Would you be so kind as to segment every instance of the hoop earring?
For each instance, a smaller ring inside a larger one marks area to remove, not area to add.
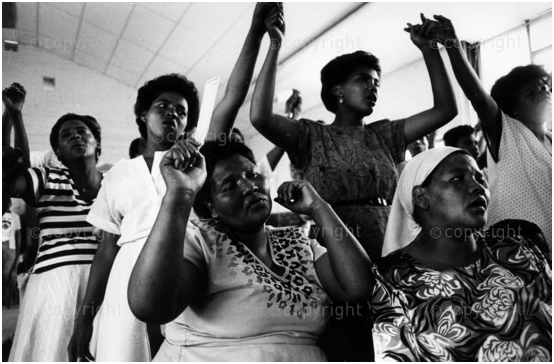
[[[344,102],[343,95],[341,94],[339,94],[339,103],[343,104],[342,103]]]

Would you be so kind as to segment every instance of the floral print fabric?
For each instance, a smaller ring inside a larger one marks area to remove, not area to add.
[[[372,301],[372,311],[374,318],[373,338],[377,360],[424,361],[552,361],[552,314],[551,310],[552,288],[552,273],[542,253],[529,241],[521,237],[506,237],[501,240],[485,235],[482,257],[476,262],[463,267],[438,271],[423,266],[404,252],[399,251],[389,256],[379,269],[383,275],[376,271],[378,277]]]

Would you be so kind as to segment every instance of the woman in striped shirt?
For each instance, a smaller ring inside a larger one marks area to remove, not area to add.
[[[9,361],[67,361],[68,357],[66,348],[70,338],[78,305],[83,298],[88,280],[90,266],[97,248],[99,237],[95,235],[93,227],[85,221],[91,205],[96,197],[101,185],[102,175],[95,166],[100,154],[101,133],[99,125],[93,117],[74,114],[66,114],[59,119],[51,130],[50,143],[58,158],[64,164],[63,168],[32,168],[16,176],[10,196],[23,198],[27,203],[36,207],[40,230],[39,234],[40,242],[34,266],[31,271],[26,293],[21,306],[13,344]],[[8,109],[11,103],[4,98],[5,105]]]

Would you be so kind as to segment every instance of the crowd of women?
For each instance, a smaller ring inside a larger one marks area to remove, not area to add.
[[[417,361],[552,361],[551,265],[552,138],[546,126],[551,119],[551,75],[537,65],[518,67],[497,81],[489,96],[467,60],[451,22],[445,17],[426,18],[404,29],[424,58],[432,88],[433,107],[402,119],[367,122],[378,100],[381,70],[377,56],[363,51],[338,56],[321,69],[321,100],[335,116],[331,123],[292,119],[272,111],[279,53],[286,27],[282,3],[258,3],[249,30],[222,99],[215,108],[205,144],[187,137],[197,124],[200,106],[194,82],[179,74],[163,75],[145,83],[138,91],[134,111],[143,146],[140,156],[118,162],[106,174],[96,168],[102,141],[100,124],[92,116],[65,114],[53,125],[50,143],[61,165],[30,166],[22,114],[26,91],[17,83],[3,90],[4,126],[13,127],[18,149],[3,144],[3,213],[10,207],[6,196],[20,197],[36,209],[40,230],[40,244],[23,299],[10,355],[10,361],[361,361],[384,360]],[[434,148],[418,154],[398,173],[408,145],[432,133],[457,115],[456,99],[435,41],[445,45],[456,79],[479,117],[488,147],[488,184],[473,155],[455,147]],[[219,138],[230,133],[247,92],[265,33],[272,39],[253,92],[250,114],[252,125],[271,142],[285,150],[303,179],[283,183],[275,196],[270,196],[267,177],[259,173],[252,151],[240,140]],[[274,201],[296,213],[308,215],[320,229],[316,237],[308,237],[298,226],[274,228],[266,224]],[[335,315],[341,307],[347,315]]]

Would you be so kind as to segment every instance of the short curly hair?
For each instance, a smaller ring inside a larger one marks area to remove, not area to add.
[[[172,73],[158,77],[147,82],[138,90],[136,102],[134,106],[134,111],[140,134],[146,141],[147,137],[147,132],[145,123],[141,119],[142,115],[148,111],[154,101],[161,93],[168,92],[174,92],[183,96],[187,102],[188,106],[187,115],[187,124],[184,130],[187,132],[195,128],[198,121],[200,105],[199,101],[198,92],[193,82],[189,80],[184,76],[176,73]]]
[[[322,85],[321,94],[321,98],[327,110],[333,113],[336,113],[338,107],[336,98],[333,94],[332,90],[334,86],[342,84],[347,80],[350,73],[354,68],[361,65],[366,66],[376,71],[380,77],[381,73],[381,70],[378,58],[372,54],[364,51],[359,50],[353,53],[345,54],[335,58],[325,65],[321,71],[321,81]]]
[[[524,66],[520,66],[513,69],[506,75],[498,79],[493,86],[491,90],[491,96],[495,101],[500,109],[505,113],[511,117],[514,117],[514,111],[517,106],[515,100],[520,90],[531,81],[537,79],[546,79],[551,86],[551,75],[542,66],[531,64]]]
[[[445,146],[457,147],[458,142],[463,138],[474,134],[475,130],[472,126],[468,125],[460,125],[449,130],[444,134],[443,139]]]
[[[235,155],[239,155],[244,157],[254,164],[256,164],[255,158],[251,149],[243,143],[234,141],[223,141],[208,141],[200,148],[200,152],[205,158],[207,175],[205,183],[197,194],[193,206],[195,211],[200,218],[210,218],[211,214],[207,203],[211,201],[211,181],[214,169],[218,162],[229,158]]]
[[[58,147],[59,141],[59,133],[61,128],[65,123],[69,121],[76,120],[83,122],[89,129],[95,138],[98,143],[96,155],[97,161],[101,153],[101,129],[100,125],[94,117],[87,115],[81,115],[72,113],[68,113],[59,118],[52,128],[50,135],[50,144],[54,152],[55,152]]]

